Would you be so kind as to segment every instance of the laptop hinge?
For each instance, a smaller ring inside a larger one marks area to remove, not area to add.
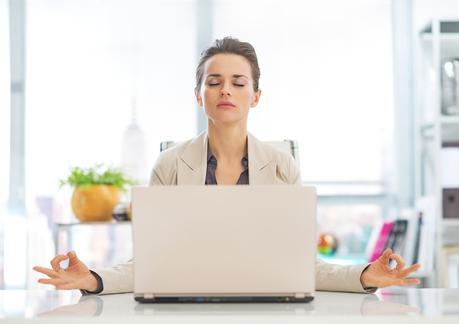
[[[295,298],[305,298],[305,293],[304,292],[302,293],[295,293]]]
[[[146,293],[142,296],[146,299],[154,299],[154,294],[148,293]]]

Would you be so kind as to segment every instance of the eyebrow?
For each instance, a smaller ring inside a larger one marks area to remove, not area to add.
[[[248,77],[242,74],[233,74],[232,77],[235,78],[244,77],[248,79]],[[209,74],[207,77],[207,78],[212,77],[220,77],[223,75],[219,74]]]

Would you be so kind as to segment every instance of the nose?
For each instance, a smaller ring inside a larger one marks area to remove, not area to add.
[[[223,85],[220,90],[220,97],[224,97],[225,95],[230,96],[231,96],[231,93],[230,88],[228,82],[224,82]]]

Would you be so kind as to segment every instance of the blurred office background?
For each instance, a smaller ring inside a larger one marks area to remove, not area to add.
[[[446,177],[450,190],[459,187],[457,162],[459,120],[454,111],[441,111],[443,62],[459,57],[459,2],[452,0],[310,0],[306,1],[284,0],[0,0],[0,288],[39,288],[31,268],[38,264],[47,265],[55,253],[73,249],[92,267],[108,266],[130,258],[132,243],[129,223],[79,224],[70,210],[71,188],[59,188],[59,182],[73,166],[89,166],[99,163],[115,166],[137,163],[139,181],[146,183],[162,142],[187,140],[206,128],[205,118],[194,101],[194,75],[200,52],[218,38],[232,36],[253,44],[260,59],[262,97],[259,106],[250,112],[249,130],[263,141],[290,139],[297,141],[302,179],[305,184],[317,186],[319,195],[318,218],[319,233],[327,234],[337,242],[336,250],[320,255],[326,260],[343,264],[366,262],[371,256],[383,224],[403,219],[419,227],[404,241],[421,241],[413,245],[409,261],[417,260],[429,263],[418,275],[426,286],[458,286],[458,243],[444,238],[459,234],[459,215],[444,217],[443,181]],[[452,133],[446,142],[442,139],[444,123]]]

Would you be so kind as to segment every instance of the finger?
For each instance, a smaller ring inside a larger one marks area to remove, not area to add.
[[[417,285],[421,283],[419,279],[411,278],[407,278],[405,279],[401,279],[397,280],[397,281],[396,285],[400,286]]]
[[[404,278],[405,277],[409,276],[412,273],[418,270],[421,266],[422,265],[418,263],[413,265],[405,269],[400,272],[400,276]]]
[[[67,290],[76,289],[78,288],[74,285],[76,284],[59,284],[61,285],[57,285],[56,288],[62,290]]]
[[[390,257],[392,254],[392,250],[390,249],[386,249],[380,257],[379,260],[385,264],[388,264],[390,259]]]
[[[48,279],[42,278],[38,280],[39,283],[46,284],[54,285],[55,286],[64,284],[65,281],[64,281],[60,279]]]
[[[54,271],[59,271],[61,269],[60,266],[60,262],[68,258],[66,255],[58,255],[52,259],[50,263]]]
[[[58,277],[58,273],[51,269],[46,268],[37,266],[33,267],[33,271],[34,270],[41,273],[46,275],[50,277],[50,278],[54,278]]]
[[[69,258],[69,264],[74,264],[79,262],[79,260],[77,256],[75,251],[71,251],[67,253],[67,255]]]
[[[400,271],[404,268],[405,264],[405,262],[402,257],[398,254],[392,254],[389,258],[395,260],[397,264],[395,269],[398,271]]]

